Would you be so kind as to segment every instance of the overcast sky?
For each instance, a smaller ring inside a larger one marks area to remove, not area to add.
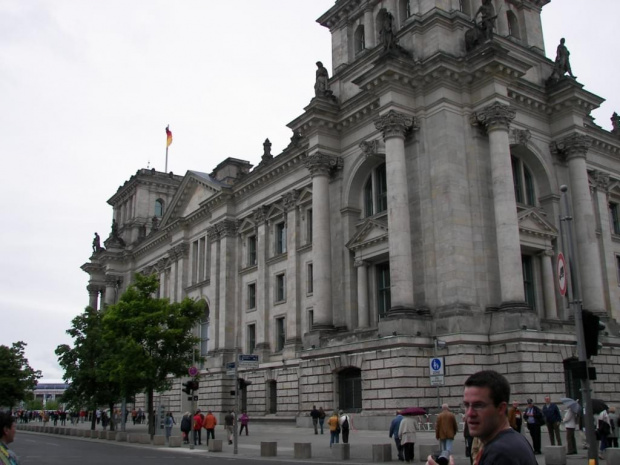
[[[334,4],[334,0],[179,0],[171,1],[149,0],[0,0],[0,130],[4,179],[0,184],[0,195],[5,199],[0,241],[0,310],[2,317],[0,344],[9,345],[19,339],[27,343],[26,354],[33,368],[42,370],[46,381],[63,378],[53,350],[60,344],[72,342],[65,333],[74,317],[88,305],[87,276],[79,267],[90,259],[92,235],[97,230],[104,240],[109,235],[112,211],[106,202],[137,169],[149,167],[164,171],[165,149],[165,126],[169,124],[174,137],[169,154],[168,170],[182,175],[189,169],[208,172],[229,155],[259,163],[265,138],[270,138],[274,155],[289,144],[291,133],[286,124],[301,114],[313,95],[315,64],[319,59],[331,70],[330,32],[314,21]],[[547,56],[553,59],[559,39],[565,36],[574,73],[588,90],[609,100],[593,113],[598,124],[609,130],[611,113],[620,110],[618,53],[614,38],[620,11],[619,0],[554,0],[542,10]]]

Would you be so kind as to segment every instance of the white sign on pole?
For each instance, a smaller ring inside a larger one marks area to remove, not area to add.
[[[229,376],[235,376],[235,362],[230,362],[226,364],[226,374]]]
[[[443,386],[444,384],[444,375],[435,375],[430,377],[430,382],[431,386]]]
[[[429,360],[430,378],[430,382],[431,386],[444,386],[444,361],[443,357],[434,357]]]

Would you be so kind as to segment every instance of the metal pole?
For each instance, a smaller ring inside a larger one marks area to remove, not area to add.
[[[236,418],[238,410],[239,404],[239,380],[238,376],[239,354],[239,349],[240,348],[236,347],[235,352],[235,411],[233,411],[233,424],[234,444],[233,453],[236,454],[238,453],[238,437],[236,423]]]
[[[560,216],[560,224],[563,237],[566,233],[566,247],[565,254],[568,253],[567,260],[570,279],[567,280],[567,294],[569,301],[569,307],[574,315],[579,361],[584,362],[588,368],[588,361],[585,346],[585,338],[582,319],[582,310],[581,289],[578,274],[579,267],[578,258],[574,251],[574,246],[572,236],[572,219],[568,198],[568,187],[564,184],[560,188],[565,217]],[[591,398],[591,390],[588,376],[590,375],[586,369],[586,378],[581,380],[583,402],[585,409],[585,419],[584,424],[586,432],[586,437],[588,445],[588,457],[591,463],[598,464],[598,443],[596,439],[594,428],[594,419]],[[566,222],[566,227],[562,229],[562,222]]]

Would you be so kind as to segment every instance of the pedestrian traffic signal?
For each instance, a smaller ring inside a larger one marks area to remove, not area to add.
[[[182,391],[183,392],[187,394],[191,394],[191,390],[190,383],[193,383],[190,381],[186,383],[182,383],[183,388]]]
[[[191,381],[190,380],[187,384],[189,388],[191,391],[195,391],[199,389],[199,382],[195,380]]]
[[[606,325],[601,322],[599,317],[590,311],[586,310],[582,310],[582,320],[583,324],[586,354],[587,358],[598,355],[600,349],[602,345],[599,341],[599,333],[606,329]]]
[[[243,390],[244,389],[248,386],[252,384],[252,381],[248,381],[242,378],[238,378],[238,386],[239,390]]]

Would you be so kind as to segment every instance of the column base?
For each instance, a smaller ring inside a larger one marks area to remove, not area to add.
[[[509,302],[502,302],[499,307],[490,312],[490,334],[518,330],[540,330],[540,320],[536,311],[525,302],[519,301],[513,301]]]
[[[406,335],[420,337],[430,337],[432,334],[432,318],[428,315],[423,315],[415,313],[402,314],[397,316],[393,315],[384,318],[379,321],[377,331],[380,336],[396,335]]]

